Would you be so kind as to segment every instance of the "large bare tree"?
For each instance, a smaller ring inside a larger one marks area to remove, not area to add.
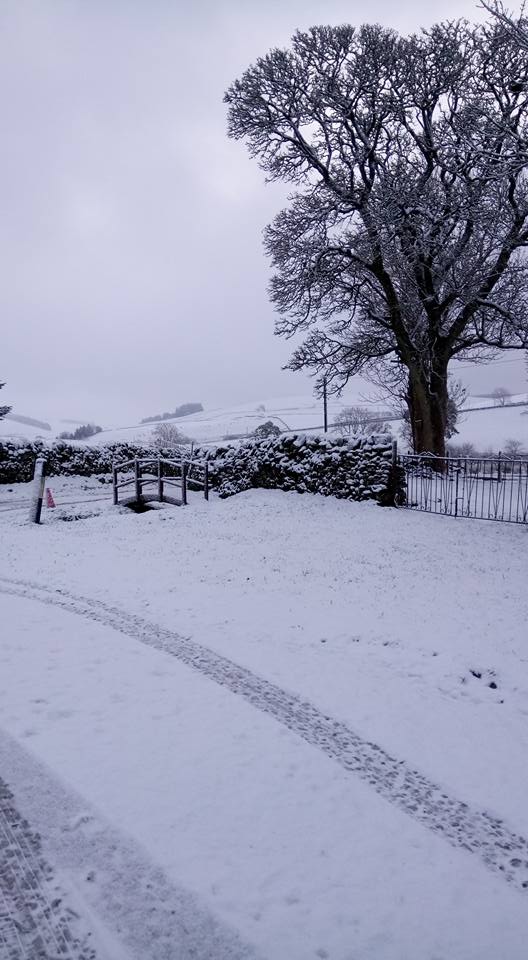
[[[528,270],[523,248],[528,244],[528,58],[496,19],[488,24],[442,23],[418,35],[403,37],[379,26],[315,27],[293,37],[291,49],[271,51],[235,81],[224,96],[229,108],[229,136],[245,140],[269,178],[294,184],[296,191],[265,233],[265,246],[275,268],[270,296],[278,312],[276,333],[288,337],[304,336],[290,359],[290,369],[307,368],[337,393],[358,372],[403,394],[408,406],[417,450],[443,455],[448,414],[448,369],[451,359],[485,360],[497,350],[524,347],[528,342]]]

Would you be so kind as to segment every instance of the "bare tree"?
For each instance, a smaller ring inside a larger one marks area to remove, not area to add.
[[[499,21],[473,27],[465,22],[439,24],[417,36],[403,37],[379,26],[316,27],[294,35],[291,49],[270,51],[229,88],[224,98],[229,106],[229,136],[244,139],[270,179],[292,182],[298,190],[267,230],[264,244],[275,269],[270,294],[277,311],[276,333],[289,338],[302,333],[306,338],[294,351],[288,366],[295,371],[304,367],[316,374],[319,390],[325,377],[329,391],[338,392],[358,372],[385,386],[400,387],[412,421],[416,449],[443,456],[448,418],[448,370],[451,359],[485,360],[497,350],[528,346],[528,266],[522,252],[528,243],[528,187],[525,174],[528,163],[528,60],[518,44],[513,44]]]
[[[496,405],[503,406],[505,405],[507,399],[511,397],[511,392],[507,388],[503,387],[497,387],[492,391],[491,396],[495,401]]]
[[[349,406],[344,408],[337,414],[333,425],[337,432],[344,436],[352,436],[379,433],[391,433],[390,425],[381,417],[364,407],[358,406]]]
[[[524,451],[522,442],[516,439],[508,439],[504,447],[504,454],[507,458],[512,459],[516,459],[524,456]]]
[[[175,424],[167,422],[158,423],[152,434],[152,444],[155,449],[171,449],[188,444],[190,440]]]
[[[523,49],[528,51],[528,30],[524,15],[526,5],[523,1],[521,8],[521,15],[517,18],[508,10],[500,0],[481,0],[480,7],[492,15],[501,25],[509,35],[510,39]]]

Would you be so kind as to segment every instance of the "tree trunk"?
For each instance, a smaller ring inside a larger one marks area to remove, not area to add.
[[[409,380],[406,400],[409,410],[414,450],[417,454],[428,453],[438,457],[445,457],[446,453],[445,438],[446,434],[448,397],[447,382],[447,366],[437,363],[428,378],[419,367],[411,367],[409,371]]]

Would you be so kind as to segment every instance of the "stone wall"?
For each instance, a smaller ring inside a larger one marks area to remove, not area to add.
[[[331,438],[299,434],[258,441],[246,441],[237,446],[219,447],[212,451],[197,450],[196,457],[208,460],[212,485],[223,498],[251,488],[269,488],[316,493],[357,500],[374,499],[382,503],[393,502],[392,438],[388,435],[350,438]]]
[[[397,472],[392,467],[392,438],[387,435],[351,438],[333,438],[296,434],[220,447],[214,449],[202,448],[195,450],[194,459],[209,462],[210,484],[223,498],[251,488],[267,488],[316,493],[355,500],[374,499],[383,504],[394,503],[396,496]],[[118,443],[101,446],[77,445],[61,441],[51,444],[39,442],[17,443],[8,441],[0,444],[0,483],[12,483],[31,480],[37,456],[46,456],[48,475],[74,475],[87,476],[110,474],[113,463],[158,455],[150,448],[128,443]],[[181,451],[163,450],[158,453],[168,458],[180,456]]]

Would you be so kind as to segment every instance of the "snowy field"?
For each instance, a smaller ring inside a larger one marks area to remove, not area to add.
[[[40,915],[51,943],[69,929],[68,956],[109,960],[217,960],[254,957],[281,960],[525,960],[528,931],[528,660],[527,527],[445,518],[307,495],[257,490],[208,504],[194,493],[187,508],[164,507],[139,515],[110,505],[110,491],[90,479],[50,479],[59,508],[45,511],[41,527],[26,524],[27,485],[0,486],[0,850],[24,851],[26,866],[35,843],[49,873],[34,880],[44,907]],[[0,908],[0,957],[25,958],[29,933],[22,923],[17,944],[8,948],[8,910]],[[25,829],[42,838],[19,841]],[[7,907],[24,913],[20,898]],[[2,795],[6,828],[2,843]]]
[[[236,406],[211,409],[185,417],[167,421],[175,425],[187,436],[198,443],[219,442],[226,436],[244,436],[252,433],[259,424],[271,420],[282,430],[310,430],[321,426],[323,421],[322,401],[308,395],[266,399],[262,402],[247,403]],[[518,440],[528,451],[528,406],[498,408],[491,399],[468,396],[464,406],[485,408],[461,414],[455,443],[472,443],[479,452],[504,450],[509,440]],[[84,443],[95,445],[119,441],[136,442],[146,444],[151,440],[156,424],[136,424],[108,427]],[[71,424],[53,422],[51,432],[9,419],[0,420],[0,438],[26,440],[42,439],[50,442],[65,428],[73,429]],[[328,417],[330,428],[341,411],[348,406],[360,406],[370,411],[373,416],[384,416],[387,412],[387,404],[367,402],[363,395],[349,393],[340,398],[329,398]],[[392,421],[392,432],[399,438],[401,421]],[[510,397],[511,401],[527,401],[527,393]]]

